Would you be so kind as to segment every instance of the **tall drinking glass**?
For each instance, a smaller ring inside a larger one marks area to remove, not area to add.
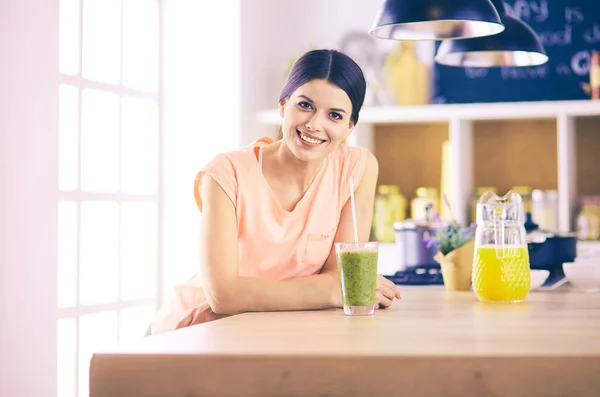
[[[345,314],[350,316],[371,315],[375,313],[376,297],[377,263],[378,262],[379,242],[366,242],[364,243],[336,243],[335,245],[341,279],[342,294]]]

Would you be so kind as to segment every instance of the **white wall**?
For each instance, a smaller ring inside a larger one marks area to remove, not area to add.
[[[57,209],[58,187],[57,167],[58,145],[58,0],[3,0],[0,4],[0,184],[0,316],[2,323],[0,330],[0,396],[21,397],[51,397],[56,395],[57,247]]]
[[[198,270],[198,244],[200,214],[193,199],[193,183],[197,172],[217,153],[237,148],[241,146],[240,97],[240,20],[241,0],[230,0],[219,2],[209,2],[194,0],[167,1],[164,4],[164,146],[165,169],[164,173],[165,189],[164,215],[165,225],[163,280],[163,298],[171,292],[174,285],[188,278]],[[220,18],[226,16],[229,22],[225,26]]]
[[[255,115],[257,111],[265,107],[275,107],[277,103],[277,96],[278,90],[283,81],[281,56],[285,51],[285,41],[275,40],[279,23],[277,16],[282,12],[282,3],[287,3],[287,1],[254,0],[242,2],[241,29],[241,66],[241,139],[243,143],[248,143],[264,135],[269,135],[269,131],[257,124]]]

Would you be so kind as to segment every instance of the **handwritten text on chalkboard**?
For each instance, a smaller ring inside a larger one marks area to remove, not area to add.
[[[592,50],[600,50],[600,0],[518,0],[504,2],[508,14],[525,22],[537,33],[549,57],[549,63],[534,67],[463,68],[436,65],[434,69],[436,85],[433,102],[460,102],[577,99],[584,99],[586,96],[579,84],[588,81]],[[473,79],[478,81],[470,83]]]

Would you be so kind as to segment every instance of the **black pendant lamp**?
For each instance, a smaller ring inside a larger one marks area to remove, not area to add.
[[[398,40],[438,40],[479,37],[496,34],[502,31],[504,27],[497,11],[489,0],[385,0],[375,19],[373,26],[368,32],[372,35],[379,38]]]
[[[461,40],[446,40],[441,43],[435,57],[436,62],[443,65],[466,67],[520,67],[541,65],[549,60],[539,38],[532,28],[522,21],[507,14],[502,0],[491,0],[499,13],[506,29],[497,35]]]

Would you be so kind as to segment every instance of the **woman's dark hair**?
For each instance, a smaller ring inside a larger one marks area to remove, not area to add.
[[[286,82],[280,93],[280,102],[287,99],[296,89],[314,79],[323,79],[337,86],[346,92],[352,104],[352,113],[350,119],[356,125],[359,117],[359,113],[364,101],[366,89],[366,82],[361,68],[348,56],[336,50],[320,49],[307,52],[294,63],[291,69]]]

